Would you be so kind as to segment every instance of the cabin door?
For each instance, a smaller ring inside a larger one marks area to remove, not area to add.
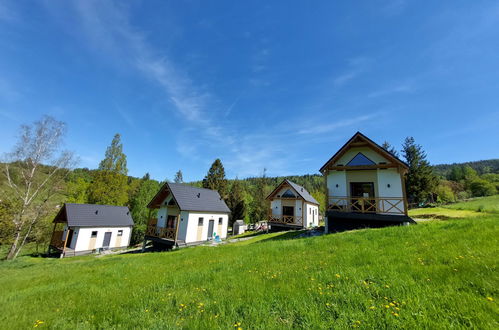
[[[375,213],[376,211],[375,191],[373,182],[350,182],[350,191],[352,199],[351,203],[352,211],[365,213],[363,212]]]
[[[214,226],[215,221],[213,220],[209,220],[208,232],[207,239],[210,240],[213,238]]]
[[[66,247],[71,248],[71,244],[73,236],[74,231],[72,230],[74,229],[69,229],[68,236],[67,235],[67,240]]]
[[[112,232],[106,232],[104,236],[103,244],[103,248],[106,249],[108,249],[109,248],[112,234]]]

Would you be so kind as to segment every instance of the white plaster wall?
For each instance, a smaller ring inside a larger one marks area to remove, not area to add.
[[[166,223],[167,213],[167,208],[166,206],[162,206],[158,211],[157,218],[157,226],[160,227],[165,227]]]
[[[319,217],[318,210],[318,206],[310,203],[306,203],[306,215],[305,217],[306,221],[305,223],[307,228],[315,226],[318,226],[319,223],[318,218]]]
[[[185,243],[197,242],[198,219],[201,217],[203,218],[202,240],[206,240],[207,238],[209,222],[210,220],[214,220],[214,231],[219,235],[221,239],[225,239],[227,237],[228,219],[228,214],[209,213],[193,212],[189,212],[187,228]],[[218,218],[222,218],[222,231],[218,234]]]
[[[272,216],[273,215],[278,215],[278,216],[282,215],[282,204],[280,199],[278,199],[271,201]]]
[[[104,236],[105,232],[112,232],[110,244],[110,248],[116,247],[116,241],[117,235],[119,230],[123,230],[123,234],[121,237],[121,247],[127,247],[129,244],[131,231],[131,227],[78,227],[74,228],[73,241],[77,244],[70,247],[74,248],[76,252],[81,251],[88,251],[92,231],[98,231],[97,235],[96,242],[94,249],[102,248],[103,244]]]
[[[328,195],[330,196],[343,197],[347,196],[347,188],[346,171],[330,171],[327,177],[327,181]],[[338,184],[338,187],[336,187],[336,184]]]
[[[403,198],[403,192],[402,179],[400,173],[395,169],[387,169],[385,170],[378,170],[377,176],[378,180],[378,197],[384,198],[385,197],[390,197]],[[390,200],[391,203],[396,205],[400,210],[404,210],[404,204],[398,200]],[[381,204],[379,207],[386,210],[392,206],[387,204],[386,204],[384,208]],[[394,208],[387,213],[399,213],[399,211]],[[388,188],[388,184],[391,186]],[[381,200],[380,203],[384,203]]]

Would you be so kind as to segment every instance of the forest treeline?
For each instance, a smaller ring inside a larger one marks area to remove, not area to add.
[[[50,117],[46,117],[30,126],[26,125],[22,127],[21,139],[1,165],[3,175],[0,175],[0,245],[9,246],[8,258],[14,258],[26,242],[34,242],[44,249],[50,238],[52,227],[51,221],[64,203],[84,203],[129,206],[135,225],[132,235],[132,245],[142,241],[149,217],[155,217],[155,211],[150,212],[147,205],[165,182],[152,179],[148,173],[139,178],[128,175],[127,160],[119,133],[114,136],[97,169],[79,168],[70,169],[74,162],[74,157],[66,151],[60,150],[65,124]],[[406,177],[407,192],[412,206],[422,206],[435,203],[447,203],[472,197],[492,195],[499,192],[499,159],[457,164],[430,166],[422,146],[416,144],[413,138],[409,137],[404,140],[400,152],[386,141],[382,147],[408,164],[409,172]],[[202,181],[184,182],[181,169],[172,174],[172,182],[218,190],[232,212],[230,220],[243,219],[248,223],[265,220],[268,210],[267,196],[283,179],[288,179],[306,188],[320,203],[320,212],[324,215],[326,203],[325,180],[320,174],[268,177],[264,168],[258,177],[227,179],[222,161],[216,158]]]

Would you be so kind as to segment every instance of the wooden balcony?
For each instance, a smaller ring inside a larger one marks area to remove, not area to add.
[[[51,238],[50,245],[51,246],[58,249],[62,250],[64,248],[64,244],[63,235],[64,231],[60,230],[61,231],[54,231]]]
[[[155,224],[149,224],[147,227],[145,235],[150,237],[154,237],[167,240],[175,241],[176,239],[176,228],[171,228],[159,227]]]
[[[405,199],[400,197],[345,197],[329,196],[327,209],[333,211],[345,212],[392,215],[407,215],[407,205]]]
[[[268,222],[272,224],[272,223],[292,226],[303,226],[303,217],[301,216],[293,216],[279,215],[275,215],[269,214],[268,218],[269,218]]]

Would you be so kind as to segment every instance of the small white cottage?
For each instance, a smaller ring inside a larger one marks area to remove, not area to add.
[[[148,240],[168,246],[190,245],[196,244],[217,238],[224,240],[227,236],[228,220],[230,211],[226,204],[217,191],[189,186],[184,184],[169,183],[165,183],[148,205],[148,208],[158,210],[157,217],[150,219],[147,228],[144,242],[144,246]]]
[[[319,225],[319,204],[309,192],[303,187],[291,181],[286,179],[274,189],[267,199],[270,203],[268,221],[272,228],[278,227],[299,229],[313,227]]]
[[[408,165],[361,133],[358,132],[346,142],[323,166],[320,171],[326,179],[328,196],[326,231],[340,223],[344,228],[363,226],[380,226],[413,222],[407,215],[407,200],[404,175],[408,172]]]
[[[134,224],[128,208],[123,206],[118,206],[66,203],[61,209],[53,220],[54,226],[51,241],[49,247],[49,252],[55,250],[61,252],[61,257],[88,254],[101,249],[115,249],[128,247],[130,241],[132,228]]]

